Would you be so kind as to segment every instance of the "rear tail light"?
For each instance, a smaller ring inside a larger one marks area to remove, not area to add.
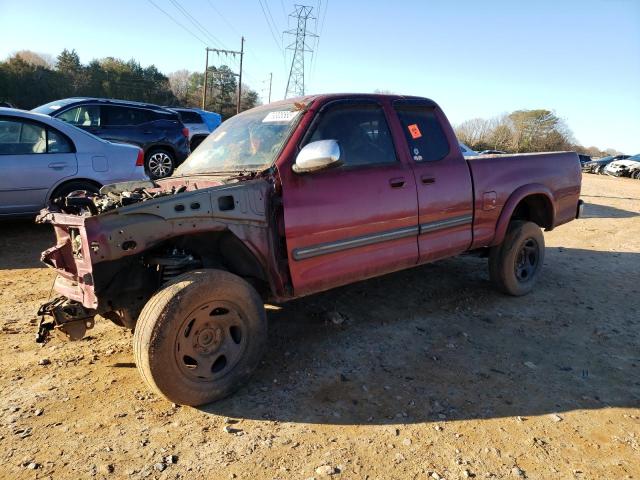
[[[184,137],[188,138],[189,136],[189,129],[185,127],[182,129],[182,133]]]
[[[135,165],[138,166],[144,166],[144,153],[142,149],[139,149],[139,150]]]

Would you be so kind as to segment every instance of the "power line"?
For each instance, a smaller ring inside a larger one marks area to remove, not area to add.
[[[165,15],[171,20],[186,31],[188,33],[205,45],[207,45],[207,42],[206,42],[201,38],[189,29],[186,27],[163,9],[156,4],[153,0],[149,0],[147,1],[151,4]]]
[[[284,57],[284,51],[283,51],[281,46],[278,42],[276,36],[270,23],[268,19],[267,14],[261,0],[258,0],[259,3],[263,13],[263,15],[270,31],[273,39],[278,49]]]
[[[228,21],[220,11],[216,8],[211,0],[207,0],[207,1],[210,6],[222,19],[230,28],[230,29],[234,31],[237,35],[242,36],[242,34]]]
[[[269,5],[267,0],[265,0],[264,4],[266,8],[267,12],[276,32],[280,30],[279,29],[271,13]]]
[[[208,29],[207,29],[183,7],[175,0],[169,0],[194,26],[214,43],[218,44],[224,48],[227,48],[222,41],[210,33]]]

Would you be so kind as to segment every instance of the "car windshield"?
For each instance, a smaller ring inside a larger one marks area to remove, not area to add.
[[[58,100],[42,105],[31,110],[33,112],[49,115],[58,110],[64,106],[71,103],[81,100],[77,98],[70,98],[68,99]]]
[[[207,173],[263,170],[271,165],[298,121],[300,114],[299,105],[291,103],[269,108],[260,108],[247,111],[233,117],[226,121],[204,140],[176,171],[175,176]]]

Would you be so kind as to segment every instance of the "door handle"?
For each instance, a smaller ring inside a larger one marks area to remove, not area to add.
[[[403,178],[393,178],[389,180],[389,183],[392,188],[400,188],[404,186],[405,184],[405,179]]]
[[[422,175],[424,176],[421,176],[421,182],[424,184],[431,184],[435,183],[436,179],[434,177],[430,177],[426,176]]]
[[[65,168],[67,165],[67,163],[63,162],[52,162],[54,163],[49,163],[48,166],[49,168],[59,170]]]

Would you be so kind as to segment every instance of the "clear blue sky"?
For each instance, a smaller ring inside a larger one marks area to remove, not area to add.
[[[345,91],[370,92],[376,89],[427,96],[439,102],[454,124],[475,117],[489,117],[517,109],[551,108],[568,123],[578,141],[585,146],[612,147],[631,154],[640,152],[640,0],[433,1],[380,1],[297,0],[321,9],[318,23],[311,24],[321,35],[312,66],[307,71],[307,93]],[[204,70],[204,45],[238,50],[242,33],[246,38],[245,81],[266,98],[267,77],[273,71],[273,99],[283,98],[291,55],[283,59],[281,31],[287,28],[286,14],[293,10],[293,0],[262,0],[276,25],[272,35],[259,0],[173,0],[202,24],[212,38],[205,35],[169,0],[114,0],[102,1],[0,0],[0,59],[24,48],[56,56],[63,48],[76,49],[83,62],[106,56],[137,59],[143,66],[154,64],[165,74],[179,69]],[[152,1],[195,35],[190,34],[156,8]]]

